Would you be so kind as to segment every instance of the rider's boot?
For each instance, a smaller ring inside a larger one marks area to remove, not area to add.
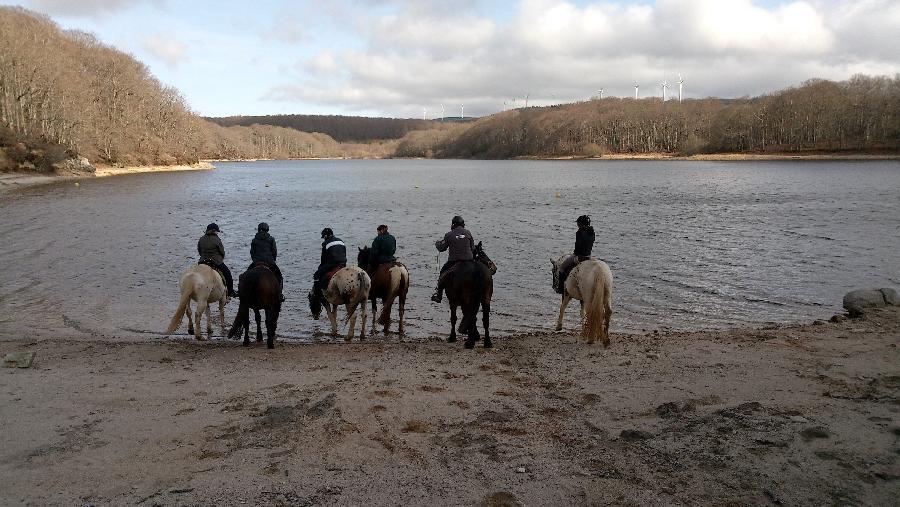
[[[443,288],[439,286],[435,289],[435,291],[431,297],[431,300],[437,303],[441,303],[442,299],[442,296]]]

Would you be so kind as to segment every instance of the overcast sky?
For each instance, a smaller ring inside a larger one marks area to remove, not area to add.
[[[683,77],[685,97],[736,97],[774,91],[813,78],[844,80],[854,74],[893,75],[900,72],[900,0],[660,0],[654,1],[526,0],[517,1],[441,0],[217,1],[207,0],[30,0],[11,3],[47,14],[63,27],[92,31],[103,41],[137,57],[163,82],[179,89],[196,113],[211,116],[242,114],[340,114],[404,117],[440,117],[442,103],[448,116],[458,115],[464,103],[466,116],[488,114],[523,103],[525,95],[536,105],[587,99],[602,87],[606,96],[633,96],[636,83],[641,96],[662,95],[661,81],[668,80],[676,96],[679,72]]]

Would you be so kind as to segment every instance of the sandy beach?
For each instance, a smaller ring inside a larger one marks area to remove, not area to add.
[[[214,165],[206,161],[202,161],[196,164],[164,166],[133,166],[126,167],[98,166],[95,173],[50,174],[21,172],[0,173],[0,193],[17,188],[52,183],[64,180],[71,180],[88,179],[96,177],[104,177],[120,175],[157,172],[208,170],[214,169]]]
[[[896,306],[855,320],[725,331],[612,336],[612,347],[588,346],[569,334],[551,334],[500,339],[493,350],[463,351],[460,344],[404,343],[377,334],[369,343],[277,344],[273,352],[256,343],[246,349],[231,341],[196,342],[186,337],[127,339],[110,336],[1,336],[0,353],[31,351],[36,355],[31,369],[0,369],[0,417],[4,430],[0,464],[3,504],[50,505],[616,505],[887,505],[896,501],[900,478],[900,312]]]

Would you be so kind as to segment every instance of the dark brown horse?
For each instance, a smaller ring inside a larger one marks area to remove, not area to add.
[[[278,317],[281,309],[280,285],[276,276],[264,263],[256,263],[239,277],[239,288],[240,304],[233,324],[228,334],[229,339],[239,336],[243,329],[244,335],[243,346],[249,346],[249,310],[253,308],[257,327],[256,341],[262,341],[261,319],[260,310],[266,311],[267,348],[274,349],[274,341]]]
[[[410,282],[409,272],[405,266],[398,262],[390,262],[381,264],[374,270],[370,265],[370,247],[359,249],[358,258],[358,265],[364,269],[371,279],[372,284],[369,295],[372,307],[372,316],[374,321],[382,325],[385,334],[389,333],[391,309],[394,299],[398,300],[399,319],[398,330],[399,335],[404,333],[404,320],[405,304]],[[377,308],[376,299],[382,299],[382,311],[376,321]],[[372,327],[374,333],[375,327],[374,322]]]
[[[492,297],[493,287],[492,275],[496,273],[496,266],[485,253],[480,241],[474,250],[474,261],[464,261],[455,265],[451,272],[447,273],[444,286],[451,310],[451,332],[447,342],[456,342],[456,335],[457,307],[461,307],[463,316],[459,326],[459,333],[468,334],[464,345],[466,349],[474,348],[475,343],[480,337],[477,327],[477,313],[480,307],[482,311],[482,318],[484,329],[484,348],[492,347],[489,331],[490,302]]]

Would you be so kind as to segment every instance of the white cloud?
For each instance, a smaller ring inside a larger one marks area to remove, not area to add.
[[[153,56],[173,68],[177,66],[186,59],[186,46],[171,36],[155,35],[145,37],[142,41],[142,47]]]

